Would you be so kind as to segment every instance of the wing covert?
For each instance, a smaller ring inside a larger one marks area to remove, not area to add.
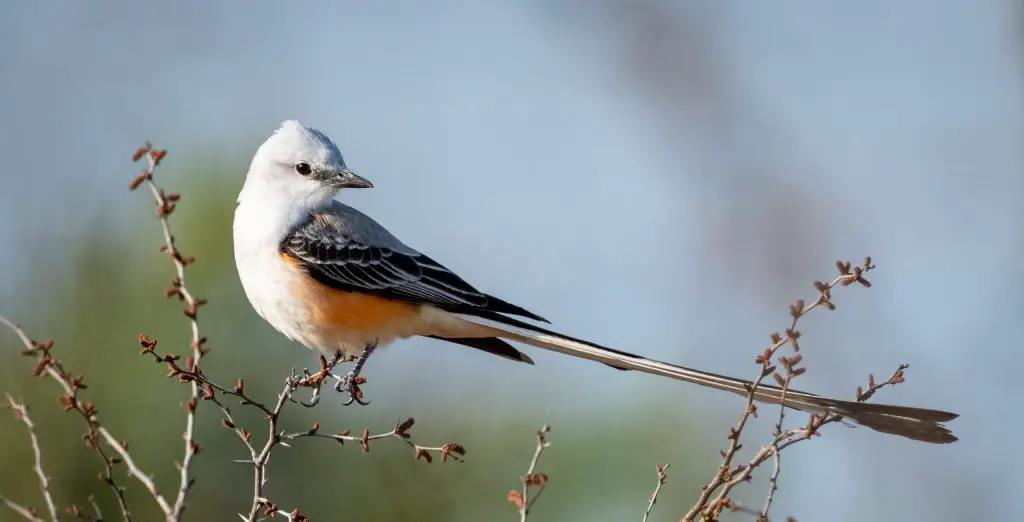
[[[546,320],[526,310],[481,292],[439,263],[425,255],[405,246],[374,222],[369,221],[381,230],[369,229],[364,222],[362,230],[335,213],[313,215],[312,219],[292,231],[280,245],[281,252],[297,260],[302,268],[318,282],[339,290],[360,292],[387,298],[420,304],[428,304],[457,313],[477,314],[493,312],[518,315],[545,322]],[[383,245],[369,244],[376,237],[384,237]]]

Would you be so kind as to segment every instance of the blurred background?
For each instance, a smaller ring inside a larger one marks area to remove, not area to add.
[[[834,260],[875,257],[874,287],[837,291],[837,312],[818,311],[801,325],[806,373],[798,387],[848,397],[870,372],[881,377],[908,361],[908,382],[878,396],[888,402],[953,410],[959,443],[941,448],[840,426],[785,454],[774,516],[802,520],[1022,520],[1020,452],[1008,446],[1020,433],[1018,357],[1024,328],[1019,268],[1024,238],[1024,5],[1018,1],[850,3],[694,3],[665,0],[534,2],[397,2],[300,4],[176,2],[8,2],[0,6],[0,245],[0,312],[22,323],[33,338],[55,338],[58,356],[85,379],[108,427],[131,443],[136,456],[166,492],[176,487],[185,387],[164,379],[164,369],[137,356],[140,330],[159,338],[162,350],[185,353],[189,332],[178,302],[162,298],[173,267],[156,249],[161,240],[149,197],[126,189],[138,169],[128,158],[143,139],[170,150],[158,182],[183,196],[172,221],[182,251],[198,258],[188,283],[211,302],[201,317],[213,351],[203,367],[223,383],[244,376],[249,389],[270,399],[290,368],[315,366],[314,355],[264,325],[246,303],[233,268],[230,216],[251,154],[283,119],[296,118],[322,129],[339,143],[349,165],[377,186],[343,198],[479,287],[550,318],[558,330],[650,356],[743,377],[757,374],[753,359],[788,322],[787,304],[813,294],[812,281],[834,277]],[[369,408],[341,408],[333,396],[312,412],[293,409],[286,424],[298,429],[317,419],[326,430],[385,431],[406,416],[418,419],[412,434],[423,444],[455,440],[468,448],[467,463],[425,465],[400,443],[380,442],[366,455],[353,446],[312,439],[274,454],[268,495],[316,520],[515,520],[518,516],[505,498],[528,466],[538,426],[551,422],[553,444],[539,465],[552,481],[532,521],[639,520],[654,485],[654,463],[674,465],[651,520],[677,520],[715,471],[726,432],[743,407],[739,397],[533,350],[534,368],[432,340],[413,340],[379,353],[367,368]],[[0,388],[29,401],[61,507],[96,494],[112,520],[117,510],[80,438],[82,421],[60,412],[54,383],[33,380],[14,334],[1,332]],[[249,504],[250,476],[241,447],[212,408],[202,408],[189,520],[227,521]],[[0,493],[42,509],[24,427],[7,414],[0,416]],[[156,511],[135,482],[125,478],[138,520],[156,520]],[[759,507],[770,471],[766,468],[735,498]],[[769,437],[773,413],[753,425],[742,458]],[[261,437],[260,419],[243,417]]]

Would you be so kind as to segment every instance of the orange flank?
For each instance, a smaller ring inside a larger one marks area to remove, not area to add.
[[[418,317],[418,306],[365,294],[335,290],[321,285],[318,289],[310,285],[314,295],[311,309],[313,322],[319,326],[358,331],[376,335],[395,332],[400,337],[405,337],[398,332],[413,324]]]
[[[374,337],[380,337],[382,341],[387,338],[406,337],[417,334],[412,330],[418,323],[420,306],[414,304],[393,300],[362,293],[345,291],[331,288],[305,275],[297,283],[295,291],[309,307],[312,322],[319,328],[365,334]],[[298,261],[283,252],[280,256],[284,262],[293,267],[298,268]]]

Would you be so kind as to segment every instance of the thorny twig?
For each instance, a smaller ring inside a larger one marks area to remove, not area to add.
[[[731,479],[723,485],[722,490],[711,504],[743,511],[748,508],[738,508],[729,500],[728,495],[734,487],[748,480],[755,469],[766,461],[788,447],[817,435],[820,428],[828,424],[841,421],[843,417],[837,413],[824,416],[811,415],[808,422],[804,427],[785,430],[773,437],[771,443],[760,449],[749,462],[735,469],[731,474]],[[875,383],[873,376],[869,376],[869,383],[868,390],[859,396],[856,402],[865,402],[877,391],[887,386],[898,384],[904,382],[903,373],[909,366],[905,364],[900,364],[897,369],[885,382]],[[766,510],[762,510],[759,515],[767,516]]]
[[[44,520],[38,517],[34,509],[27,508],[1,495],[0,496],[0,503],[7,507],[27,520],[34,522],[44,522]]]
[[[420,446],[412,441],[409,431],[416,421],[410,418],[398,424],[391,431],[374,435],[370,435],[368,430],[364,430],[360,436],[350,435],[350,431],[345,431],[335,434],[321,432],[319,423],[314,423],[308,430],[301,432],[279,434],[281,441],[292,441],[300,438],[309,437],[331,439],[343,444],[347,442],[359,442],[364,452],[369,452],[369,441],[391,438],[399,439],[414,449],[414,457],[429,462],[433,460],[431,453],[438,453],[443,463],[450,458],[459,462],[461,456],[465,456],[465,449],[457,443],[447,443],[437,447]]]
[[[660,491],[667,479],[667,471],[670,467],[669,463],[664,465],[655,465],[657,477],[657,482],[649,501],[648,505],[643,514],[642,522],[647,522],[650,514],[657,501]]]
[[[294,393],[301,388],[311,388],[315,398],[322,385],[332,373],[336,366],[345,360],[341,357],[326,358],[322,353],[318,358],[320,369],[314,373],[304,370],[302,375],[293,374],[288,378],[274,405],[270,406],[255,399],[246,392],[243,380],[238,379],[232,388],[218,384],[207,377],[198,366],[182,367],[179,363],[180,357],[168,354],[162,354],[156,349],[158,342],[142,333],[138,340],[142,347],[141,354],[152,356],[155,363],[166,364],[168,368],[168,377],[175,377],[182,382],[199,384],[201,392],[200,399],[212,402],[221,410],[224,417],[221,425],[234,431],[249,451],[250,457],[248,461],[253,467],[253,499],[248,515],[239,515],[245,521],[255,521],[261,513],[266,514],[267,502],[264,490],[267,480],[267,464],[276,445],[287,445],[286,442],[308,437],[327,438],[342,442],[359,442],[365,451],[369,451],[369,441],[386,438],[400,439],[414,449],[415,458],[433,462],[432,452],[440,454],[441,461],[445,462],[450,458],[456,460],[465,453],[465,449],[457,443],[448,443],[438,447],[419,446],[411,441],[409,431],[415,422],[411,418],[398,425],[392,431],[371,436],[366,429],[360,438],[349,434],[348,430],[334,435],[322,432],[318,423],[303,432],[288,433],[279,429],[279,422],[284,406],[291,401],[307,405],[317,402],[303,403],[294,399]],[[266,415],[268,423],[268,437],[264,445],[258,450],[252,441],[252,433],[236,424],[229,408],[217,397],[218,393],[238,398],[241,405],[256,408]]]
[[[253,452],[251,461],[253,468],[253,500],[248,518],[244,518],[248,522],[255,522],[259,513],[259,508],[266,500],[264,489],[267,481],[266,472],[266,467],[273,449],[281,440],[278,434],[278,423],[281,412],[286,402],[294,392],[298,385],[294,378],[289,378],[286,382],[285,387],[279,395],[275,406],[268,418],[268,437],[265,444],[258,454]]]
[[[516,506],[519,511],[521,522],[526,522],[531,509],[545,489],[548,481],[548,475],[535,471],[541,455],[550,444],[545,436],[551,431],[549,425],[544,425],[536,433],[537,445],[526,474],[521,478],[522,486],[522,491],[511,490],[508,494],[507,499]],[[530,495],[531,487],[536,487],[536,494],[531,499]]]
[[[89,515],[84,512],[81,507],[73,503],[66,511],[80,520],[85,520],[91,522],[101,522],[104,520],[102,512],[94,496],[90,495],[88,499],[93,511],[94,515]]]
[[[778,488],[778,479],[781,469],[781,463],[780,450],[777,444],[769,446],[774,464],[773,471],[770,480],[769,490],[764,504],[758,516],[758,521],[767,522],[770,509],[774,499],[774,495]]]
[[[284,441],[290,441],[305,437],[314,437],[329,438],[342,443],[347,440],[360,442],[364,452],[369,452],[369,440],[393,437],[402,440],[415,449],[415,457],[432,463],[431,451],[439,452],[443,463],[451,457],[457,460],[459,455],[465,455],[465,449],[459,444],[449,443],[437,448],[422,447],[411,442],[409,431],[415,422],[411,418],[398,425],[390,432],[371,437],[366,429],[359,438],[348,435],[348,431],[333,435],[321,433],[319,424],[315,423],[311,428],[303,432],[288,434],[278,429],[278,423],[282,409],[299,387],[313,387],[315,392],[324,378],[333,368],[321,354],[321,373],[301,377],[294,375],[288,378],[268,419],[268,438],[262,449],[257,453],[252,450],[253,482],[253,502],[248,517],[241,517],[248,522],[254,522],[262,505],[265,514],[282,513],[265,498],[264,491],[267,479],[266,467],[274,447],[278,445],[286,445]],[[302,521],[307,520],[294,509],[291,520]],[[337,358],[332,362],[337,363]]]
[[[773,374],[781,384],[781,394],[779,413],[773,434],[775,441],[782,435],[786,408],[781,405],[784,401],[791,382],[795,375],[795,368],[800,359],[800,355],[795,355],[791,358],[783,357],[779,358],[786,370],[786,376],[783,380],[778,373]],[[768,522],[768,513],[773,502],[775,493],[778,489],[778,480],[781,470],[781,456],[777,444],[772,444],[770,448],[774,463],[773,471],[769,481],[770,482],[769,491],[766,497],[765,503],[758,517],[759,522]]]
[[[177,378],[184,383],[197,383],[202,385],[201,399],[210,400],[214,395],[215,391],[228,395],[234,396],[240,399],[240,404],[254,407],[260,410],[266,415],[272,415],[273,411],[270,407],[246,394],[243,380],[239,378],[231,389],[210,380],[198,366],[191,365],[186,361],[187,366],[183,367],[178,362],[181,356],[170,354],[162,354],[155,349],[159,342],[145,334],[140,334],[138,340],[141,347],[140,355],[151,355],[156,363],[166,364],[168,368],[167,378]]]
[[[164,512],[169,514],[171,506],[163,496],[159,493],[153,480],[138,467],[129,453],[126,444],[114,437],[99,421],[96,408],[92,403],[82,401],[79,397],[79,391],[86,388],[81,376],[73,376],[65,370],[61,362],[51,356],[52,340],[39,343],[29,338],[19,326],[0,315],[0,323],[9,327],[17,334],[26,347],[22,354],[28,356],[35,356],[37,361],[32,374],[39,377],[44,374],[52,378],[63,388],[64,394],[57,398],[66,411],[76,411],[85,421],[87,425],[86,442],[103,460],[105,468],[101,478],[114,492],[123,520],[130,521],[131,517],[123,487],[117,483],[113,475],[114,466],[122,462],[128,467],[131,475],[144,485]],[[109,455],[100,443],[101,438],[118,456]]]
[[[286,518],[290,522],[310,522],[308,518],[301,514],[300,510],[297,508],[289,512],[279,508],[277,505],[268,499],[264,498],[258,498],[257,501],[260,506],[263,507],[262,514],[276,518],[278,516]]]
[[[369,441],[373,439],[391,437],[399,438],[414,448],[416,458],[432,462],[430,451],[439,451],[443,463],[451,456],[457,459],[457,455],[465,455],[465,450],[461,445],[449,443],[437,448],[422,447],[411,443],[408,432],[414,423],[414,419],[409,419],[395,427],[391,432],[371,437],[366,429],[360,438],[349,436],[347,431],[336,435],[328,435],[319,432],[319,424],[314,424],[308,431],[289,434],[278,431],[278,423],[282,409],[299,387],[316,387],[308,381],[309,377],[300,377],[293,375],[288,379],[268,420],[268,439],[259,453],[253,452],[252,458],[253,474],[253,502],[248,517],[241,517],[248,522],[254,522],[260,511],[261,506],[265,508],[264,514],[280,513],[266,498],[264,491],[267,478],[266,467],[274,447],[287,441],[305,437],[317,437],[330,438],[340,442],[347,440],[360,442],[364,451],[369,451]],[[292,520],[307,520],[296,510],[292,512]]]
[[[757,357],[756,361],[761,367],[761,372],[748,391],[747,406],[735,427],[731,428],[729,436],[730,443],[728,449],[722,452],[722,462],[716,475],[709,484],[703,486],[698,500],[682,519],[683,522],[693,521],[699,516],[705,519],[714,519],[731,504],[728,495],[735,486],[748,479],[755,468],[772,456],[776,459],[769,492],[763,509],[757,514],[765,519],[772,502],[780,469],[779,453],[788,446],[816,435],[820,426],[841,420],[841,416],[836,414],[812,415],[805,428],[782,430],[784,407],[780,405],[780,415],[772,441],[758,452],[750,462],[732,469],[732,461],[740,446],[739,439],[748,419],[757,413],[754,398],[757,390],[764,378],[771,374],[785,392],[791,379],[803,374],[806,368],[796,368],[801,358],[799,354],[789,357],[783,357],[778,360],[785,367],[787,376],[783,378],[776,370],[772,360],[779,349],[788,344],[798,353],[800,332],[796,328],[799,319],[815,308],[822,306],[835,310],[831,297],[831,291],[836,285],[845,286],[856,283],[869,288],[871,284],[862,275],[874,268],[869,256],[860,267],[847,262],[836,262],[840,275],[830,283],[814,282],[819,294],[815,302],[806,307],[802,299],[790,306],[791,323],[784,336],[774,332],[771,337],[773,344]],[[858,389],[857,398],[859,402],[865,401],[882,386],[902,381],[902,372],[907,366],[901,365],[891,380],[875,387],[872,377],[867,394]]]
[[[177,194],[168,194],[153,181],[155,169],[166,155],[166,150],[153,149],[151,143],[147,142],[133,154],[133,160],[137,161],[145,157],[149,164],[131,184],[130,188],[134,191],[143,181],[148,185],[153,195],[162,229],[164,242],[160,249],[167,253],[175,266],[176,274],[172,281],[172,285],[165,293],[168,297],[176,296],[187,304],[183,314],[190,320],[192,352],[190,366],[198,367],[202,357],[208,351],[202,347],[207,340],[201,335],[198,320],[199,307],[206,303],[206,300],[194,297],[187,287],[185,281],[185,267],[194,262],[194,258],[182,256],[176,245],[171,230],[168,218],[176,207],[176,203],[181,197]],[[166,515],[171,520],[180,520],[185,507],[188,492],[196,479],[189,477],[190,464],[200,448],[194,439],[196,419],[196,404],[200,394],[199,383],[192,381],[190,399],[185,405],[187,413],[184,435],[184,455],[180,463],[176,463],[180,474],[180,483],[175,501],[170,511]]]
[[[24,402],[17,402],[10,394],[5,394],[7,406],[15,412],[15,416],[25,424],[29,434],[34,457],[34,463],[33,468],[39,479],[41,491],[52,521],[57,522],[58,518],[57,510],[50,489],[50,482],[48,477],[42,467],[42,452],[39,443],[36,431],[36,427],[28,414],[28,410]]]
[[[151,355],[156,363],[166,364],[169,370],[167,377],[177,377],[181,382],[190,384],[200,390],[200,398],[215,403],[225,416],[222,422],[223,427],[234,430],[248,450],[253,468],[253,499],[248,516],[241,515],[243,520],[255,521],[259,515],[261,506],[266,507],[266,497],[263,490],[266,483],[266,466],[274,447],[281,443],[282,438],[278,431],[278,423],[284,405],[289,401],[296,390],[301,387],[312,387],[315,391],[332,371],[338,359],[328,361],[322,354],[319,358],[321,368],[319,372],[300,377],[293,374],[287,379],[283,390],[279,393],[276,403],[271,407],[253,398],[246,393],[243,380],[239,378],[231,389],[209,380],[198,366],[189,363],[185,368],[178,364],[179,356],[168,354],[162,354],[156,350],[158,342],[144,334],[140,334],[141,355]],[[252,442],[252,433],[236,424],[228,407],[216,397],[218,392],[238,398],[241,405],[257,408],[266,415],[268,424],[268,438],[263,447],[258,451]]]

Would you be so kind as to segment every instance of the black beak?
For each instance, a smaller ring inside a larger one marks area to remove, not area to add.
[[[365,179],[346,169],[337,172],[336,177],[333,184],[339,188],[373,188],[373,184],[369,180]]]

